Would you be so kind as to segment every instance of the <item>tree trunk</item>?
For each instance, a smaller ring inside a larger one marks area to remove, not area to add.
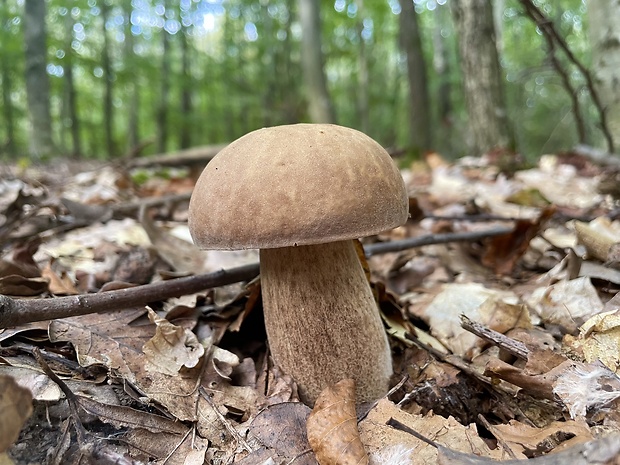
[[[181,75],[181,93],[180,104],[181,118],[180,137],[179,144],[181,149],[187,148],[191,146],[192,125],[191,126],[192,116],[192,80],[190,68],[190,59],[192,52],[188,38],[188,31],[186,27],[182,26],[181,31],[178,32],[181,43],[182,64]]]
[[[445,37],[441,34],[445,27],[448,27],[449,17],[449,5],[439,5],[435,11],[437,25],[433,31],[433,47],[434,51],[433,60],[433,67],[438,81],[436,97],[437,119],[439,123],[438,131],[435,132],[436,148],[441,152],[452,153],[453,149],[453,136],[452,132],[453,126],[453,111],[451,77],[451,68],[448,53],[448,45]]]
[[[601,100],[605,106],[607,123],[613,142],[613,147],[606,149],[618,152],[620,148],[620,30],[618,26],[620,22],[620,0],[599,0],[587,2],[590,24],[589,31],[593,53],[593,64],[592,69],[595,80],[595,84]]]
[[[131,0],[125,0],[123,3],[123,10],[125,25],[124,29],[125,39],[123,53],[123,60],[125,68],[127,92],[129,94],[127,110],[127,137],[126,148],[128,151],[135,147],[139,146],[140,141],[139,126],[139,93],[140,87],[138,83],[139,76],[138,71],[139,67],[135,65],[134,46],[134,37],[131,30],[131,17],[132,9]]]
[[[356,26],[358,36],[359,44],[357,62],[358,60],[358,82],[357,105],[357,110],[360,120],[360,124],[359,129],[363,132],[368,134],[370,130],[369,97],[369,74],[368,51],[366,45],[366,40],[363,36],[364,24],[364,4],[363,0],[357,0],[358,10]]]
[[[406,56],[409,91],[409,134],[412,151],[417,156],[431,147],[431,128],[429,115],[430,111],[425,60],[423,54],[421,38],[417,15],[414,8],[413,0],[399,0],[401,8],[400,19],[400,40],[402,49]]]
[[[161,72],[160,76],[161,80],[160,96],[159,105],[157,113],[158,151],[161,153],[166,152],[168,143],[167,113],[168,109],[170,85],[170,34],[163,27],[161,31],[162,37],[162,43],[163,49],[161,67]],[[169,1],[164,2],[167,9]]]
[[[65,86],[65,93],[66,115],[70,124],[71,146],[71,155],[78,156],[82,155],[79,121],[77,113],[77,95],[75,87],[73,72],[73,62],[74,54],[72,46],[73,36],[73,29],[75,22],[70,11],[66,13],[65,24],[65,64],[64,68]]]
[[[13,84],[10,64],[14,62],[14,57],[10,56],[9,52],[4,49],[0,51],[0,72],[2,76],[2,92],[3,116],[5,131],[5,138],[6,142],[3,147],[0,147],[0,153],[5,152],[11,157],[16,156],[15,127],[15,123],[12,100]],[[8,19],[6,0],[3,0],[0,4],[1,8],[0,13],[0,43],[4,43],[9,40],[10,32],[8,26],[9,17]]]
[[[454,17],[459,40],[459,50],[469,125],[472,138],[471,145],[474,154],[479,155],[495,148],[506,148],[512,145],[512,139],[509,128],[502,86],[503,79],[499,64],[495,39],[492,3],[487,0],[462,0],[452,3]]]
[[[113,105],[113,78],[111,66],[110,51],[110,41],[106,26],[109,16],[109,7],[107,0],[101,1],[101,12],[103,44],[101,59],[104,83],[104,99],[103,97],[104,111],[103,116],[104,120],[105,144],[108,157],[116,155],[113,133],[114,112]]]
[[[299,15],[302,31],[302,65],[308,104],[309,117],[312,122],[319,123],[334,123],[336,119],[334,109],[327,88],[327,82],[324,67],[324,59],[321,47],[320,0],[299,0]]]
[[[26,0],[24,6],[25,76],[30,127],[29,148],[29,155],[36,159],[49,156],[53,150],[50,105],[50,84],[46,69],[47,62],[46,27],[45,19],[46,15],[46,5],[44,1],[38,0]]]

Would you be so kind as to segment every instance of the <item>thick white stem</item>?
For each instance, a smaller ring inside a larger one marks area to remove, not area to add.
[[[373,296],[352,241],[344,241],[324,244],[261,250],[260,254],[263,301],[266,327],[271,351],[275,362],[297,381],[303,401],[312,404],[323,388],[344,378],[350,377],[356,379],[358,402],[375,400],[386,393],[392,371],[390,347]]]

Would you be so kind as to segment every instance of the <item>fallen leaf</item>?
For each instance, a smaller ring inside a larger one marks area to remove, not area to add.
[[[306,421],[312,410],[301,402],[285,402],[278,404],[272,405],[263,410],[255,417],[250,426],[250,433],[258,439],[260,443],[274,452],[278,457],[288,461],[297,458],[307,464],[317,463],[312,454],[307,453],[310,448],[306,432]],[[301,461],[293,462],[300,465]]]
[[[582,325],[579,330],[579,334],[576,338],[569,335],[565,336],[565,344],[575,352],[581,353],[587,362],[594,362],[599,360],[606,366],[617,374],[620,374],[620,310],[605,312],[593,316]]]
[[[187,329],[173,324],[166,319],[158,316],[152,309],[148,308],[149,319],[156,325],[156,333],[143,347],[143,351],[146,359],[148,371],[157,371],[164,374],[171,375],[177,374],[183,366],[188,368],[192,368],[196,366],[205,352],[205,348],[198,340],[195,334]]]
[[[461,327],[460,315],[465,315],[470,319],[502,333],[516,327],[530,327],[529,314],[514,293],[487,288],[480,284],[474,283],[465,284],[456,283],[443,285],[441,292],[433,300],[424,311],[424,315],[428,322],[433,335],[454,354],[470,359],[477,355],[486,342]]]
[[[490,426],[491,433],[506,446],[510,448],[516,456],[536,457],[552,451],[556,452],[575,445],[587,442],[594,438],[587,423],[575,421],[555,421],[542,428],[539,428],[515,421],[511,421],[507,424]]]
[[[15,380],[10,376],[0,375],[0,453],[6,452],[11,445],[18,439],[20,431],[25,422],[30,416],[32,412],[32,396],[29,390],[19,386]]]
[[[368,456],[361,441],[357,427],[357,420],[355,406],[355,383],[353,379],[345,379],[324,389],[317,399],[314,408],[307,421],[307,428],[308,440],[320,465],[345,465],[368,464]]]
[[[383,399],[368,413],[366,418],[359,424],[360,435],[361,439],[371,456],[385,448],[401,445],[411,450],[412,464],[437,464],[438,451],[430,445],[403,431],[398,430],[386,424],[392,417],[426,437],[453,449],[494,460],[502,460],[510,457],[504,449],[500,446],[493,450],[489,448],[483,439],[479,437],[475,424],[466,426],[461,424],[452,417],[447,418],[431,413],[424,415],[406,413],[389,400]]]
[[[585,246],[587,255],[603,262],[611,262],[616,263],[620,261],[620,222],[617,221],[613,222],[607,217],[599,217],[588,223],[576,221],[574,225],[579,243]]]
[[[587,276],[566,281],[561,281],[549,286],[537,288],[526,301],[535,311],[545,323],[559,325],[565,328],[568,333],[573,332],[590,317],[603,311],[604,307],[596,290]]]

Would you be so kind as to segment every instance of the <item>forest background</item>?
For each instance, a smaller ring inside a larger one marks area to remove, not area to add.
[[[245,133],[264,126],[302,122],[333,122],[362,130],[384,145],[416,155],[433,150],[449,157],[480,154],[499,147],[531,158],[586,143],[613,152],[614,125],[606,138],[602,117],[614,121],[613,97],[601,87],[599,68],[605,67],[604,39],[592,32],[605,30],[600,23],[618,16],[610,0],[582,1],[452,0],[0,0],[0,74],[2,95],[0,121],[0,160],[43,160],[56,155],[106,159],[128,154],[166,152],[193,146],[230,142]],[[527,4],[545,16],[573,56],[548,39],[543,22],[533,20]],[[488,105],[476,110],[473,104],[488,101]],[[579,65],[592,72],[590,78]]]

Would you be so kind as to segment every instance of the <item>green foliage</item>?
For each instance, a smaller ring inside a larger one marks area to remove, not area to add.
[[[156,138],[158,130],[156,114],[161,102],[162,59],[169,60],[171,88],[166,110],[169,138],[167,150],[179,149],[182,131],[189,132],[192,145],[227,142],[258,127],[308,120],[300,64],[300,28],[297,19],[297,0],[239,0],[207,1],[185,0],[109,0],[110,11],[106,29],[110,39],[108,50],[112,65],[114,123],[113,134],[118,153],[106,153],[103,104],[104,80],[101,59],[103,47],[102,0],[48,0],[48,70],[51,80],[53,128],[59,153],[71,153],[70,130],[72,123],[67,107],[66,68],[72,65],[83,155],[93,157],[107,157],[124,153],[132,147],[129,127],[135,118],[139,140]],[[324,49],[329,90],[340,124],[360,128],[367,117],[367,132],[386,146],[407,145],[407,88],[406,71],[398,40],[398,1],[321,0]],[[511,121],[516,129],[517,149],[529,156],[569,147],[575,143],[574,121],[568,97],[546,55],[544,41],[532,23],[524,16],[517,0],[506,0],[502,18],[501,62],[506,76],[505,87]],[[467,125],[457,53],[457,40],[446,0],[416,0],[428,70],[431,103],[427,116],[433,121],[435,149],[452,156],[464,155]],[[10,99],[16,131],[14,143],[18,153],[25,153],[28,136],[21,19],[23,2],[18,0],[0,1],[0,54],[2,86],[11,83]],[[537,2],[555,22],[576,55],[587,63],[589,59],[584,23],[585,8],[581,0],[541,1]],[[184,76],[182,63],[184,38],[189,49],[189,68]],[[169,33],[170,51],[164,58],[161,35]],[[587,116],[592,113],[587,92],[580,96]],[[437,63],[439,45],[445,48],[443,73]],[[575,86],[583,89],[583,78],[570,67]],[[191,112],[182,108],[183,88],[190,97]],[[368,99],[368,116],[362,115],[362,92]],[[6,121],[0,120],[0,137],[5,138]],[[368,71],[367,87],[364,83],[363,65]],[[590,122],[588,130],[593,137],[597,131]],[[439,108],[449,103],[447,113]]]

